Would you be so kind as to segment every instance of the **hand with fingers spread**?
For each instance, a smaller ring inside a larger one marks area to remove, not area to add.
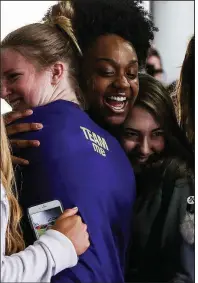
[[[39,123],[30,123],[10,124],[17,120],[21,118],[29,116],[33,114],[33,111],[30,109],[27,110],[23,111],[14,111],[7,113],[4,115],[4,119],[6,127],[7,134],[10,140],[11,145],[14,147],[20,148],[33,147],[38,147],[41,143],[37,140],[20,140],[12,139],[11,136],[19,133],[22,132],[34,131],[39,130],[43,128],[43,125]],[[29,161],[18,157],[12,156],[12,160],[13,164],[28,165]]]
[[[70,240],[73,244],[76,250],[77,255],[80,255],[84,253],[89,247],[90,246],[89,237],[87,230],[87,225],[83,223],[81,217],[75,214],[78,212],[78,208],[72,208],[74,209],[69,209],[64,211],[62,215],[57,219],[55,223],[51,228],[60,232],[70,239]]]

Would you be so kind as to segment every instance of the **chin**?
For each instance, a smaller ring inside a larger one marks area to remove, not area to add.
[[[121,114],[123,115],[106,115],[104,118],[105,123],[109,125],[109,126],[115,128],[113,127],[118,127],[122,125],[124,122],[126,118],[127,114],[123,113]]]
[[[147,162],[146,161],[144,162],[140,162],[136,160],[131,160],[131,164],[133,168],[135,173],[140,173],[143,169],[144,168],[147,166]]]

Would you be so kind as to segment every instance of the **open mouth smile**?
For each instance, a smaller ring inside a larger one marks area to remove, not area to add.
[[[125,110],[126,105],[127,107],[128,102],[126,96],[120,95],[114,95],[106,97],[104,99],[104,104],[110,108],[113,112],[118,113],[123,113]]]

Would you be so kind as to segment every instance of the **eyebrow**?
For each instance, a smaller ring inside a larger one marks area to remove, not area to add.
[[[163,131],[162,128],[159,127],[153,130],[151,131],[154,132],[159,131]]]
[[[125,130],[134,131],[132,132],[140,133],[140,131],[136,129],[132,128],[127,128],[129,127],[125,128]],[[157,128],[153,130],[152,131],[152,132],[163,131],[159,126],[158,128]]]
[[[123,129],[126,130],[127,130],[139,133],[140,131],[136,129],[132,128],[127,128],[129,127]]]
[[[10,73],[19,71],[20,69],[19,68],[13,69],[13,68],[8,70],[4,72],[3,71],[3,75],[6,75]]]
[[[115,60],[108,58],[102,57],[98,57],[100,58],[96,58],[96,62],[100,61],[104,61],[109,62],[113,64],[118,65],[118,64]],[[133,65],[138,63],[138,60],[134,59],[133,59],[127,64],[129,65]]]

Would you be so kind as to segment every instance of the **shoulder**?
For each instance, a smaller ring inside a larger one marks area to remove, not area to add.
[[[192,169],[188,166],[186,162],[183,161],[178,158],[173,158],[175,159],[165,160],[165,161],[162,166],[164,168],[164,172],[162,180],[167,186],[172,187],[173,191],[179,195],[187,197],[192,195],[193,193],[194,195],[194,174]]]

